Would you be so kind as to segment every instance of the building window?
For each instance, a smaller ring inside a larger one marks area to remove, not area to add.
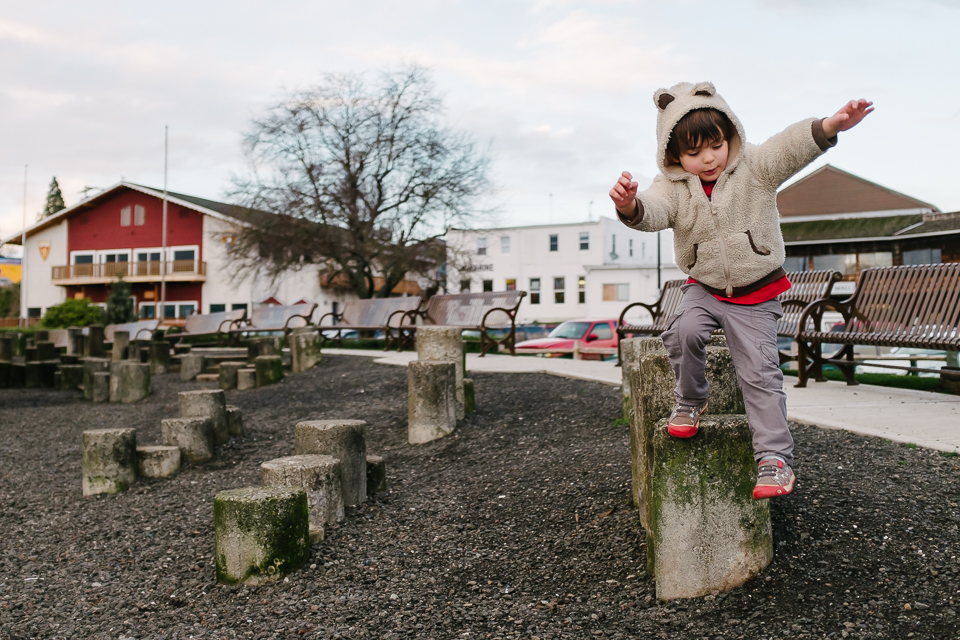
[[[941,264],[941,248],[932,248],[930,249],[923,249],[907,251],[903,251],[903,265]]]
[[[516,289],[516,279],[506,279],[506,286],[505,290],[508,291],[515,291]]]
[[[210,313],[220,313],[226,311],[226,304],[210,304]]]
[[[120,216],[120,226],[127,227],[131,225],[131,206],[126,206],[121,209]]]
[[[470,292],[471,282],[468,278],[460,281],[460,293],[466,293]]]
[[[873,267],[888,267],[893,265],[892,261],[893,257],[891,252],[877,252],[875,253],[861,253],[857,255],[858,263],[858,271]]]
[[[828,255],[814,256],[814,270],[834,270],[838,271],[845,276],[852,276],[856,274],[856,254],[840,254],[838,255]]]
[[[530,304],[540,304],[540,294],[541,282],[540,278],[531,278],[529,282],[530,298]]]
[[[629,298],[629,284],[603,284],[603,301],[627,301]]]
[[[155,303],[141,303],[140,306],[139,317],[142,319],[155,319]]]
[[[492,292],[493,290],[493,280],[483,280],[482,283],[482,290],[485,292]]]
[[[185,318],[194,314],[196,307],[194,304],[180,304],[179,307],[179,317]]]
[[[39,318],[42,316],[42,312],[41,308],[27,308],[27,318]]]
[[[477,255],[487,255],[487,238],[483,237],[477,239]]]
[[[585,289],[585,277],[580,277],[578,280],[578,302],[581,304],[585,304],[586,300]]]
[[[175,304],[165,304],[163,308],[164,309],[163,318],[166,319],[176,319],[177,317]]]
[[[501,254],[510,254],[510,240],[511,240],[509,236],[501,236],[500,240],[501,250]]]
[[[242,310],[246,311],[248,307],[249,306],[245,303],[235,303],[231,305],[231,310]]]
[[[579,250],[589,250],[589,232],[581,232],[579,235]]]
[[[552,253],[558,251],[558,234],[550,234],[549,239],[549,249]]]
[[[134,226],[143,226],[145,223],[145,208],[141,205],[135,205],[134,210]]]
[[[807,271],[808,261],[807,257],[788,257],[784,259],[783,269],[787,272],[803,272]]]
[[[634,254],[633,251],[633,239],[629,239],[628,244],[628,255],[632,258]]]
[[[173,253],[173,257],[174,261],[188,260],[191,261],[195,260],[195,251],[191,249],[192,250],[175,250]]]
[[[565,278],[562,277],[558,278],[554,277],[554,302],[557,304],[563,304],[565,301]]]

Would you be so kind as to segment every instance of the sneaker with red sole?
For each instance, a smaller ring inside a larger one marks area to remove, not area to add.
[[[792,492],[796,479],[791,467],[779,458],[765,458],[760,461],[758,479],[753,491],[753,499],[763,499],[787,495]]]
[[[696,435],[699,428],[700,416],[706,411],[708,404],[706,403],[701,407],[677,404],[675,407],[668,420],[668,431],[669,435],[679,438],[690,438]]]

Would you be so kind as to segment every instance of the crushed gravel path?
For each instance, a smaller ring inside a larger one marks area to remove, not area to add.
[[[728,594],[658,604],[653,582],[644,575],[644,543],[634,512],[627,506],[630,476],[626,428],[614,424],[621,408],[617,388],[537,374],[474,374],[479,408],[449,438],[418,447],[406,445],[406,370],[347,356],[327,356],[319,367],[266,389],[228,393],[228,403],[242,407],[248,436],[223,447],[213,464],[187,467],[170,479],[142,479],[125,494],[81,498],[79,436],[85,428],[137,427],[139,444],[159,443],[159,420],[177,415],[177,391],[205,387],[170,375],[154,378],[154,395],[135,405],[93,405],[72,392],[0,389],[0,638],[441,638],[667,638],[674,639],[857,638],[960,639],[960,531],[960,458],[835,431],[796,425],[798,489],[793,496],[772,503],[776,557],[764,575]],[[386,458],[390,490],[356,509],[313,550],[309,566],[275,586],[219,587],[214,579],[212,509],[216,492],[259,483],[259,463],[292,453],[296,421],[337,417],[368,421],[368,450]]]

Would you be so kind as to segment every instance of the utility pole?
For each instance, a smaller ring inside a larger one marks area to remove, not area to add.
[[[657,233],[657,273],[658,293],[662,291],[662,287],[661,264],[661,233],[659,230]]]
[[[27,187],[28,165],[25,164],[24,173],[23,207],[22,218],[22,236],[21,240],[22,248],[21,267],[20,294],[21,300],[20,304],[23,321],[23,327],[27,326],[27,301],[26,297],[27,285],[26,279],[27,273],[27,254],[26,241],[27,219],[26,215],[27,203]]]
[[[161,287],[160,304],[155,317],[159,320],[162,325],[165,318],[166,284],[165,278],[167,261],[167,214],[168,204],[167,197],[168,155],[168,125],[165,125],[164,158],[164,182],[162,212],[162,245],[160,270],[161,282]]]

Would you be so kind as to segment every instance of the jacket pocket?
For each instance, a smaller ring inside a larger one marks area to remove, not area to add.
[[[693,255],[692,262],[686,266],[689,271],[696,265],[698,257],[698,252],[699,244],[695,243],[693,246]]]
[[[765,256],[770,255],[771,251],[762,249],[757,245],[754,239],[750,230],[745,231],[751,248],[753,252],[759,255]]]

